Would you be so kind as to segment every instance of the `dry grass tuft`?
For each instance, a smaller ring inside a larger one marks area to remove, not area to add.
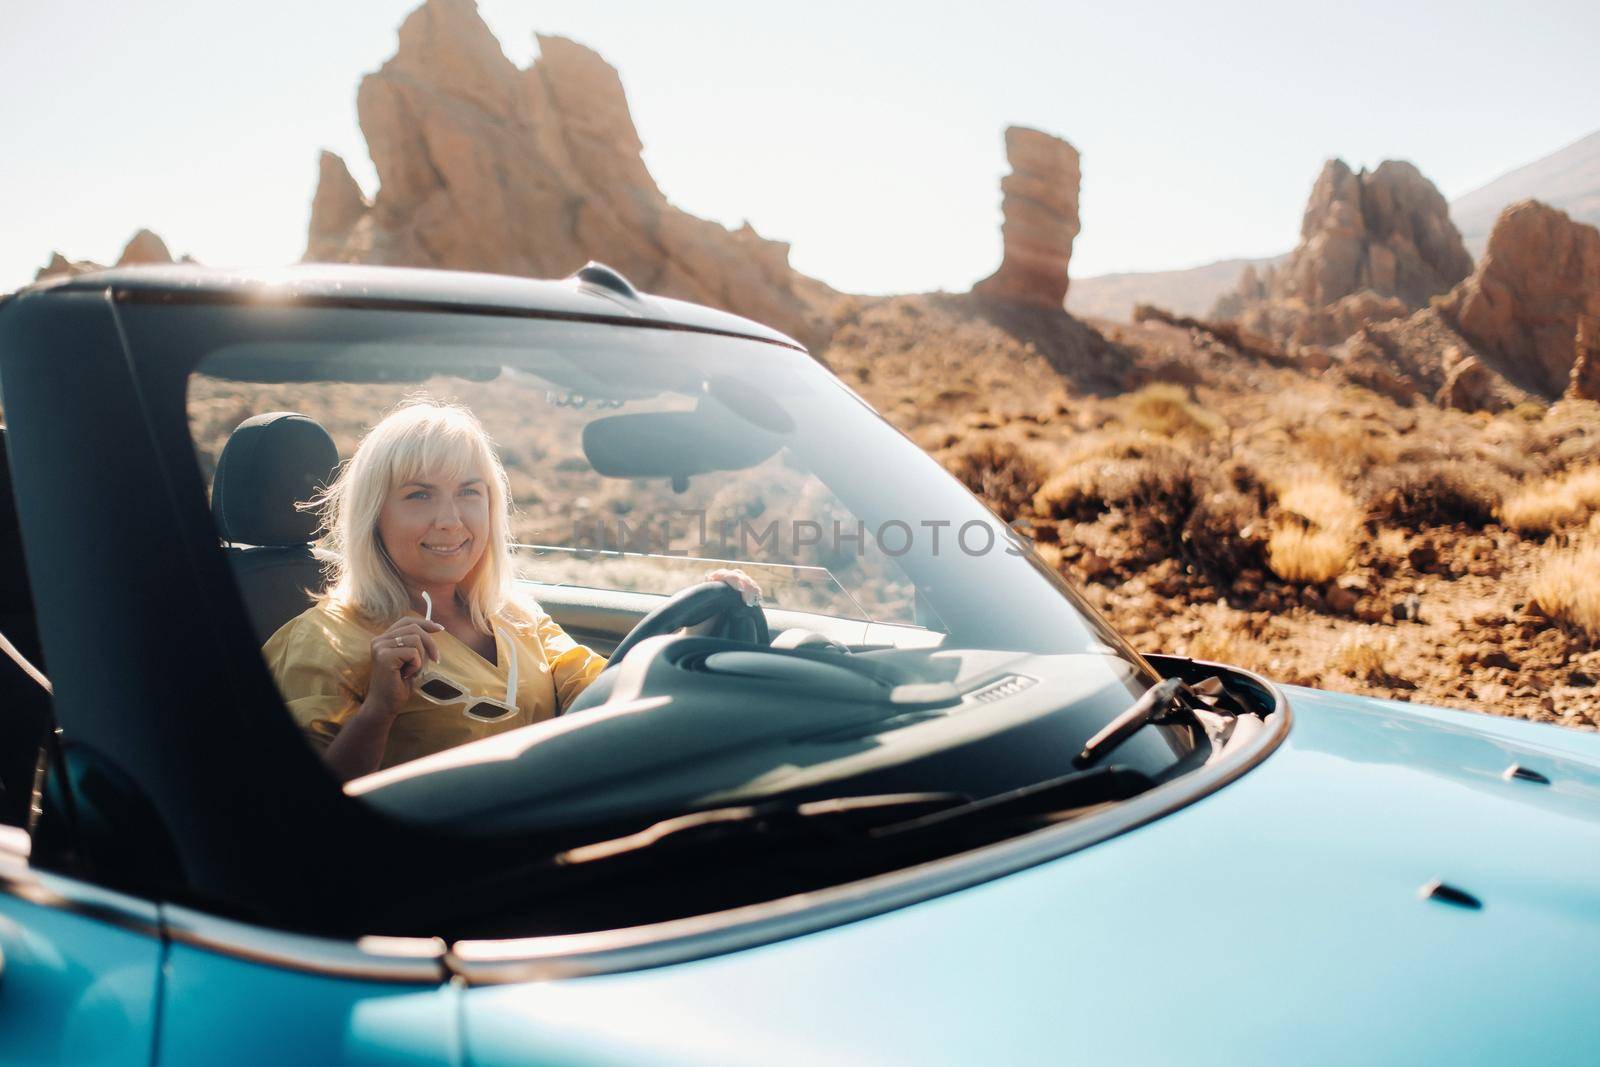
[[[1011,522],[1030,504],[1045,478],[1045,469],[1036,457],[1009,440],[985,437],[959,449],[944,461],[947,469],[992,507],[1003,520]]]
[[[1267,558],[1270,569],[1279,577],[1289,582],[1319,584],[1335,579],[1348,568],[1353,552],[1353,539],[1346,531],[1311,530],[1295,526],[1286,526],[1274,530],[1267,543]]]
[[[1394,636],[1364,630],[1347,633],[1335,645],[1330,655],[1329,666],[1365,682],[1386,682],[1395,677],[1390,668],[1400,655]]]
[[[1552,553],[1538,569],[1531,584],[1530,591],[1533,603],[1547,615],[1580,630],[1592,640],[1600,641],[1600,540],[1588,540],[1575,546]]]
[[[1473,528],[1481,528],[1494,520],[1507,487],[1506,479],[1496,468],[1485,463],[1440,460],[1403,463],[1373,472],[1367,496],[1367,514],[1377,520],[1411,528],[1429,525],[1450,525],[1461,523]]]
[[[1215,415],[1196,404],[1183,387],[1171,383],[1157,382],[1146,386],[1131,394],[1127,402],[1127,421],[1135,427],[1153,434],[1170,437],[1188,434],[1204,437],[1213,436],[1225,429],[1225,423]]]
[[[1296,431],[1298,450],[1311,461],[1326,469],[1362,475],[1372,470],[1393,464],[1398,458],[1399,449],[1392,431],[1386,428],[1346,418],[1321,421],[1300,427]]]
[[[1302,473],[1292,477],[1278,488],[1276,504],[1281,513],[1300,519],[1311,525],[1327,530],[1354,527],[1361,519],[1360,511],[1352,498],[1338,483],[1318,473]]]
[[[1545,535],[1563,527],[1580,524],[1591,514],[1600,511],[1600,466],[1587,466],[1525,485],[1506,498],[1500,507],[1499,514],[1506,526],[1524,535]]]
[[[1353,557],[1361,514],[1353,499],[1335,482],[1320,473],[1297,475],[1279,487],[1274,527],[1267,542],[1267,565],[1278,577],[1291,582],[1316,584],[1332,580],[1347,569]]]
[[[1246,569],[1260,569],[1265,566],[1268,528],[1257,501],[1231,487],[1204,495],[1196,503],[1184,524],[1181,537],[1189,557],[1213,574],[1233,578]]]

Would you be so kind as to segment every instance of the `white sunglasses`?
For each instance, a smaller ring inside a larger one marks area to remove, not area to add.
[[[471,701],[463,711],[467,718],[486,723],[499,722],[517,714],[519,710],[515,702],[518,680],[518,655],[513,643],[507,635],[504,642],[509,662],[506,698],[502,701],[487,697],[475,697],[461,684],[430,667],[418,676],[415,692],[433,704],[447,705]],[[431,597],[424,591],[422,597],[426,606],[426,620],[431,621],[432,606]],[[497,626],[494,630],[497,638],[504,636]]]

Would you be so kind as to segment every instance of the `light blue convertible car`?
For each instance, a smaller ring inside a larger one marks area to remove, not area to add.
[[[978,501],[789,339],[744,319],[636,292],[618,273],[594,264],[564,282],[317,266],[259,276],[182,267],[116,270],[33,287],[0,302],[0,389],[9,477],[0,517],[0,1064],[837,1064],[1600,1062],[1600,735],[1279,685],[1223,665],[1139,654]],[[381,412],[418,388],[467,403],[494,436],[510,473],[523,593],[612,664],[567,712],[339,784],[290,716],[259,649],[319,585],[314,518],[298,508]],[[722,561],[742,566],[765,590],[759,607],[699,577]]]

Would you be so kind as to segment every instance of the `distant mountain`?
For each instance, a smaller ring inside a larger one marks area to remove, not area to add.
[[[1259,259],[1228,259],[1185,270],[1119,273],[1071,279],[1066,304],[1069,313],[1082,318],[1101,318],[1122,321],[1129,320],[1135,303],[1151,303],[1181,315],[1204,316],[1218,297],[1234,286],[1246,264],[1261,267],[1282,257]]]
[[[1480,257],[1496,218],[1508,204],[1533,197],[1565,212],[1576,220],[1600,227],[1600,130],[1558,151],[1510,172],[1452,202],[1449,212],[1473,258]],[[1183,315],[1204,316],[1219,296],[1233,287],[1246,263],[1260,267],[1282,257],[1253,260],[1229,259],[1186,270],[1123,273],[1071,279],[1066,308],[1075,315],[1127,321],[1135,303],[1152,303]]]
[[[1495,221],[1503,208],[1516,201],[1533,198],[1564,211],[1574,219],[1592,225],[1600,225],[1600,131],[1596,131],[1559,151],[1514,170],[1459,198],[1451,204],[1451,214],[1470,252],[1476,257],[1481,255]]]

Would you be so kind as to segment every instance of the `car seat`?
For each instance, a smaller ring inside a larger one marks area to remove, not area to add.
[[[310,547],[320,525],[316,514],[296,506],[313,498],[333,478],[339,455],[330,436],[316,420],[294,412],[273,412],[246,419],[230,436],[219,459],[212,488],[212,511],[258,639],[261,644],[285,623],[306,609],[323,586],[321,568]]]

